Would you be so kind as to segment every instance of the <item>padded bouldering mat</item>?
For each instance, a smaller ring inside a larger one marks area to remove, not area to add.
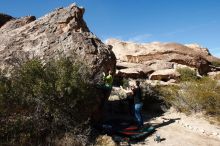
[[[119,120],[110,120],[99,124],[98,127],[104,133],[111,135],[116,135],[124,137],[128,137],[130,139],[139,139],[144,138],[149,135],[155,131],[155,129],[152,125],[148,124],[145,125],[140,128],[139,128],[134,124],[135,123],[131,121]]]

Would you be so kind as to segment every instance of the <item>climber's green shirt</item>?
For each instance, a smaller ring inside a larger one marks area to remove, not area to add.
[[[112,88],[113,80],[112,74],[111,76],[110,74],[108,75],[103,77],[104,83],[105,81],[105,86],[111,88]]]

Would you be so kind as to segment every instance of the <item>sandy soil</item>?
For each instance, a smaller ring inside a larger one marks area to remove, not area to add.
[[[170,109],[169,111],[165,113],[161,116],[153,118],[148,121],[145,121],[145,125],[146,123],[150,123],[153,125],[158,126],[155,133],[154,133],[141,142],[133,144],[130,145],[134,146],[141,146],[145,145],[156,146],[220,146],[220,126],[210,124],[207,120],[205,120],[203,116],[198,114],[194,115],[190,115],[186,116],[185,114],[176,112],[174,109]],[[161,136],[159,137],[163,140],[159,143],[158,143],[154,140],[157,134]],[[144,117],[149,116],[145,112]]]
[[[163,114],[158,114],[158,117],[155,113],[156,110],[152,108],[151,112],[145,112],[143,115],[145,123],[146,124],[150,124],[156,127],[156,132],[149,136],[143,141],[136,143],[130,144],[133,146],[143,146],[147,145],[152,146],[220,146],[220,125],[214,124],[210,124],[211,119],[210,119],[202,114],[198,114],[185,115],[184,113],[180,113],[175,110],[172,108]],[[116,102],[120,100],[116,94],[115,96],[111,96],[110,100],[111,104],[111,110],[112,109],[119,113],[122,109],[121,105]],[[156,134],[159,135],[162,140],[159,144],[154,140],[156,136]],[[120,114],[115,117],[125,118],[126,119],[130,119],[126,115],[122,115]],[[127,142],[123,143],[120,144],[124,145],[129,145],[125,143]],[[113,118],[115,115],[113,116],[107,116]],[[116,110],[119,109],[118,111]]]

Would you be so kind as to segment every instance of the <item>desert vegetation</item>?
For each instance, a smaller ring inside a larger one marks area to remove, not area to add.
[[[75,137],[75,142],[87,144],[92,132],[89,116],[91,110],[94,106],[96,101],[91,99],[94,93],[88,82],[89,75],[87,67],[82,63],[73,61],[67,58],[63,58],[56,61],[51,61],[46,64],[41,63],[39,60],[35,59],[29,61],[17,68],[14,68],[10,75],[10,76],[1,71],[0,78],[0,133],[1,145],[9,144],[10,145],[52,144],[56,143],[56,139],[63,136],[68,135]],[[181,75],[176,85],[161,86],[161,85],[152,86],[149,84],[143,82],[143,96],[145,105],[150,105],[154,103],[159,103],[160,106],[173,107],[182,112],[190,113],[195,112],[203,112],[207,115],[211,115],[220,121],[220,87],[218,81],[220,78],[218,74],[215,78],[204,77],[202,78],[198,78],[195,71],[187,68],[177,69],[177,70]],[[126,98],[126,95],[122,92],[113,92],[112,95],[118,96],[122,99]],[[128,87],[129,80],[125,79],[122,81],[124,88]]]
[[[213,64],[211,65],[218,67],[220,67],[220,62],[214,61],[210,63]]]
[[[1,71],[0,78],[0,145],[42,145],[54,144],[56,138],[62,137],[66,132],[76,136],[77,134],[77,139],[82,143],[87,143],[91,131],[88,118],[92,108],[95,104],[95,100],[89,100],[93,97],[92,90],[86,81],[89,76],[85,65],[79,62],[75,62],[65,58],[63,58],[56,61],[51,61],[47,64],[43,64],[38,60],[33,59],[27,62],[18,68],[14,69],[10,76],[10,77]]]
[[[197,112],[202,112],[206,114],[207,115],[213,116],[218,119],[219,122],[220,120],[220,86],[217,80],[215,79],[219,77],[214,78],[214,79],[209,77],[197,78],[196,75],[195,71],[185,68],[181,68],[183,69],[178,69],[178,71],[181,75],[181,77],[178,84],[177,85],[161,86],[157,88],[156,87],[156,91],[160,93],[160,96],[162,96],[165,102],[168,106],[172,106],[179,110],[179,111],[188,113]]]

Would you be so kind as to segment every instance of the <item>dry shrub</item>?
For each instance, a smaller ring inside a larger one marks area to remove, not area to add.
[[[194,79],[193,81],[181,82],[178,86],[174,86],[160,87],[160,91],[163,96],[164,96],[164,100],[169,104],[175,107],[181,111],[188,112],[194,111],[195,112],[201,112],[205,111],[206,114],[211,115],[218,117],[220,116],[220,86],[218,86],[217,81],[207,77],[195,81]]]
[[[21,66],[13,71],[10,78],[3,74],[0,75],[0,145],[45,145],[47,137],[53,139],[53,138],[63,133],[69,132],[75,135],[82,135],[78,140],[85,143],[91,131],[88,120],[94,105],[96,105],[96,103],[93,92],[94,92],[93,88],[85,81],[88,81],[89,75],[87,71],[87,67],[80,62],[76,63],[66,58],[64,58],[57,61],[52,61],[45,65],[43,65],[39,60],[31,60]]]
[[[192,81],[198,79],[196,71],[186,67],[184,68],[177,68],[177,72],[181,73],[180,74],[180,81]]]
[[[213,64],[211,65],[218,67],[220,67],[220,62],[214,61],[210,63]]]

